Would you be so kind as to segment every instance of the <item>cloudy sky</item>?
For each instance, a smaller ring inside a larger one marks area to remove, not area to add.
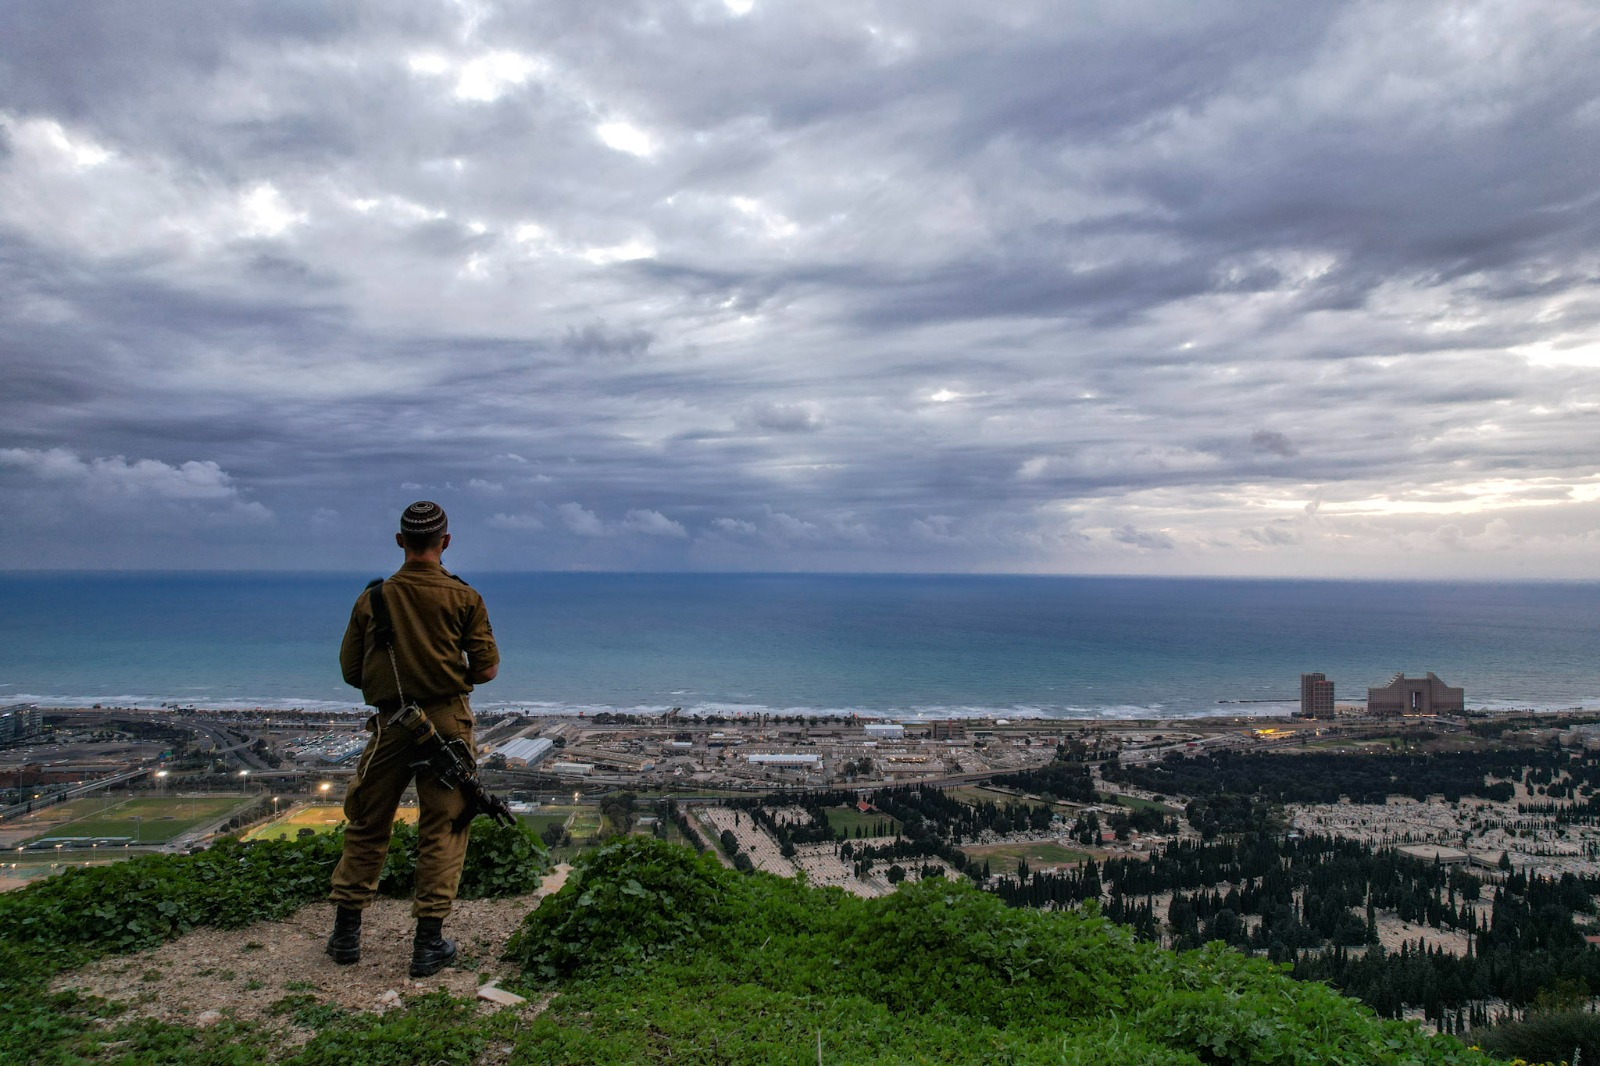
[[[451,512],[456,569],[874,570],[1358,576],[1600,577],[1600,7],[1589,0],[1406,2],[623,0],[142,3],[0,4],[0,492],[9,521],[7,567],[372,568],[407,501],[432,497]]]

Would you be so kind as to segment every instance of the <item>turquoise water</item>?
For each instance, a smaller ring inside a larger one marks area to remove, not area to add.
[[[1456,584],[1024,577],[562,574],[465,574],[485,595],[504,660],[499,678],[474,695],[479,709],[584,710],[854,711],[890,715],[1188,716],[1235,712],[1285,713],[1294,707],[1300,672],[1319,669],[1335,681],[1339,700],[1357,700],[1395,673],[1433,671],[1466,690],[1469,706],[1554,708],[1600,704],[1600,585],[1588,583]],[[0,703],[354,707],[360,700],[338,676],[337,647],[350,607],[369,575],[195,574],[0,574]]]

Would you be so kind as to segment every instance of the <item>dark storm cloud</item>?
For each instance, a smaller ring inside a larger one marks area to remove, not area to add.
[[[1269,453],[1288,458],[1298,455],[1298,449],[1286,434],[1271,430],[1257,430],[1251,434],[1250,445],[1256,451]]]
[[[656,2],[461,5],[420,1],[379,5],[10,5],[0,18],[0,477],[39,530],[28,566],[100,559],[104,521],[138,512],[145,537],[117,544],[117,564],[170,565],[175,543],[195,566],[356,564],[404,496],[447,497],[470,566],[1145,570],[1271,573],[1480,572],[1479,551],[1509,572],[1583,573],[1592,562],[1600,296],[1595,174],[1600,160],[1600,17],[1586,4],[1335,3],[895,4]]]

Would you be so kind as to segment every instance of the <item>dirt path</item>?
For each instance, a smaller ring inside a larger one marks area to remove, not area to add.
[[[126,1018],[152,1018],[181,1024],[206,1025],[226,1016],[241,1021],[273,1021],[272,1004],[295,994],[347,1009],[381,1011],[402,1005],[407,996],[443,989],[457,996],[473,996],[482,984],[515,972],[500,956],[509,937],[543,897],[561,889],[571,868],[561,864],[545,877],[538,892],[527,896],[457,902],[444,931],[458,942],[460,957],[456,965],[428,978],[413,980],[407,975],[413,926],[409,900],[377,899],[364,915],[361,962],[347,966],[336,966],[322,951],[332,922],[332,909],[325,903],[311,904],[281,922],[264,922],[236,930],[201,929],[138,955],[113,956],[60,976],[52,983],[56,990],[72,989],[128,1004]],[[286,1039],[306,1038],[278,1019]]]

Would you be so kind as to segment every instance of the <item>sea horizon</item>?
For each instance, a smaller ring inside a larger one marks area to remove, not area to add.
[[[1299,673],[1319,670],[1334,679],[1339,703],[1356,703],[1398,671],[1414,677],[1430,670],[1465,690],[1468,709],[1540,711],[1600,706],[1600,682],[1589,665],[1600,639],[1600,581],[1546,579],[1465,581],[1202,576],[743,572],[488,571],[464,575],[485,594],[504,659],[501,677],[472,697],[477,710],[542,714],[649,713],[850,715],[896,719],[988,717],[1127,720],[1287,714],[1297,709]],[[374,571],[0,570],[0,704],[358,710],[361,698],[338,678],[336,648],[352,603]]]

